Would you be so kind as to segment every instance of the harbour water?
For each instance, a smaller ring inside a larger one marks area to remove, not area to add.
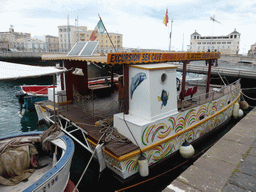
[[[50,84],[50,82],[52,82],[51,78],[47,77],[42,77],[40,78],[34,79],[34,78],[10,81],[0,81],[0,96],[1,94],[0,101],[0,135],[4,135],[13,133],[22,132],[45,130],[45,127],[38,127],[37,124],[38,119],[35,111],[31,112],[23,110],[23,114],[22,116],[19,112],[20,107],[19,106],[18,100],[15,95],[15,93],[20,85],[27,84],[33,85],[34,84]]]

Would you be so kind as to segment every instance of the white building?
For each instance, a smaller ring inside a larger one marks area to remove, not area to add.
[[[81,26],[66,25],[64,26],[58,26],[59,45],[59,47],[60,52],[69,52],[69,51],[79,39],[79,33],[88,31],[87,30],[87,27]]]
[[[204,51],[208,51],[210,49],[211,51],[215,50],[219,51],[223,54],[227,54],[229,55],[234,54],[238,54],[239,50],[240,40],[240,33],[236,31],[236,28],[233,32],[225,36],[202,36],[197,32],[195,31],[192,35],[191,33],[190,46],[190,51],[192,52],[196,52],[200,51],[200,52]]]
[[[89,39],[93,31],[91,30],[87,30],[87,26],[80,26],[67,25],[63,26],[58,26],[59,42],[59,48],[60,52],[69,52],[70,49],[74,46],[77,41],[89,41]],[[104,34],[100,34],[96,41],[99,41],[98,50],[95,52],[101,52],[101,50],[105,50],[102,52],[113,52],[113,48],[112,43],[113,43],[116,48],[116,49],[120,50],[122,49],[123,35],[118,33],[108,33],[110,34],[102,33]],[[112,42],[109,39],[109,37],[111,38]]]

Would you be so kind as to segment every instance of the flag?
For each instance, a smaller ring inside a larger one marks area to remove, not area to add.
[[[90,41],[94,41],[99,35],[104,33],[105,29],[105,28],[101,19],[100,19],[91,35],[89,39]]]
[[[164,18],[163,21],[164,25],[167,26],[169,20],[168,15],[168,9],[166,9],[166,13]]]

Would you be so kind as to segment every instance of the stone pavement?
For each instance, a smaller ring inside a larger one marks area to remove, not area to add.
[[[162,192],[181,192],[185,191],[198,192],[215,192],[219,191],[228,192],[235,192],[256,191],[256,108],[254,108],[242,119],[224,136],[192,165],[167,187]]]

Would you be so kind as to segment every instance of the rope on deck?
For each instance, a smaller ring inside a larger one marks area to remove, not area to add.
[[[128,139],[124,136],[118,132],[118,130],[114,127],[113,126],[113,119],[105,119],[98,121],[96,123],[95,122],[96,126],[101,127],[100,133],[102,133],[106,135],[105,140],[104,138],[105,142],[108,142],[112,140],[124,143],[128,142]]]

